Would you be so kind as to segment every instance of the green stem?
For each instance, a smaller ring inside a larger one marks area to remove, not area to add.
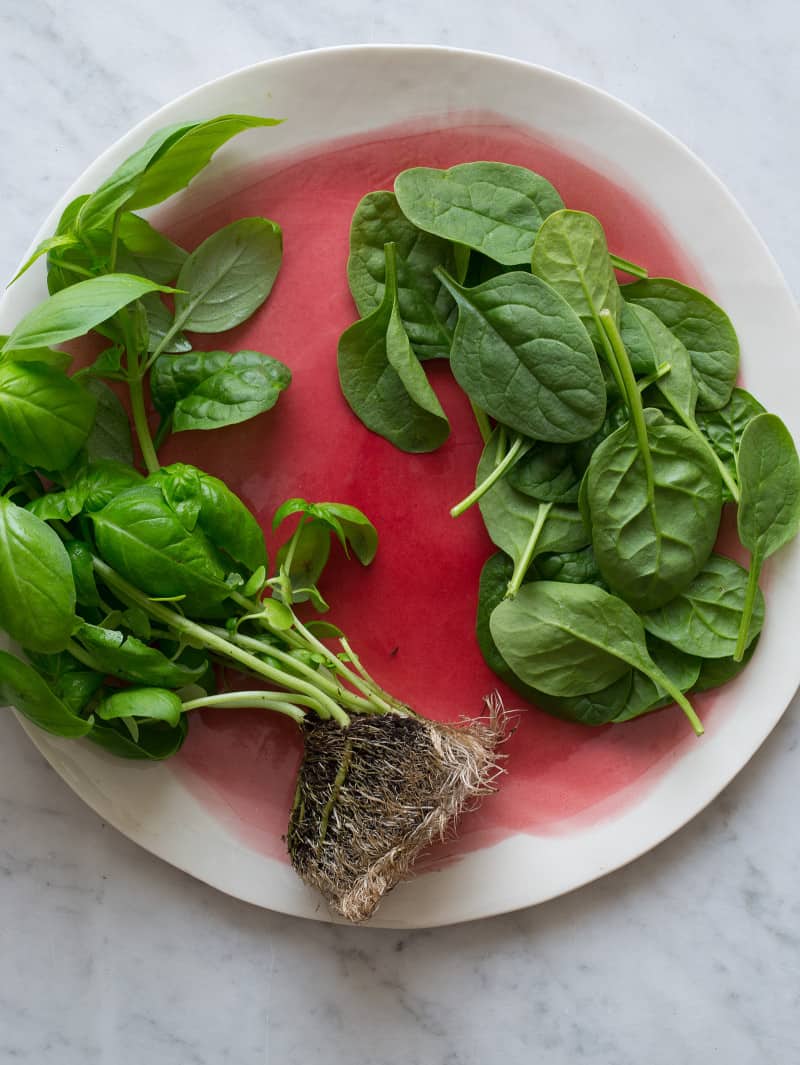
[[[488,417],[485,411],[474,402],[470,400],[471,407],[482,439],[484,444],[488,443],[491,436],[492,430]]]
[[[153,473],[159,470],[160,466],[158,458],[150,432],[144,401],[142,376],[137,372],[138,366],[138,360],[130,351],[128,355],[129,365],[133,362],[132,372],[128,379],[133,419],[141,454],[148,473]]]
[[[666,362],[659,365],[655,372],[647,376],[638,379],[637,384],[638,389],[641,394],[649,387],[665,376],[671,371],[672,367],[670,363]]]
[[[51,255],[48,258],[50,264],[58,268],[75,274],[83,277],[92,279],[98,276],[89,270],[76,264],[69,264]]]
[[[704,732],[704,727],[691,704],[686,697],[661,670],[656,668],[652,675],[652,679],[669,694],[672,698],[682,709],[691,724],[695,734],[700,737]]]
[[[625,396],[625,386],[617,360],[614,353],[614,350],[598,315],[594,314],[594,320],[597,327],[601,343],[606,360],[614,378],[619,392],[624,402]]]
[[[533,559],[543,526],[552,507],[553,503],[540,503],[538,508],[537,515],[532,531],[522,555],[515,566],[505,594],[505,598],[513,599],[518,592]]]
[[[532,442],[527,440],[521,435],[517,434],[515,440],[502,460],[498,463],[487,477],[465,498],[450,510],[450,515],[454,518],[460,516],[483,496],[532,446]]]
[[[344,651],[349,657],[355,669],[368,685],[373,696],[377,696],[402,712],[408,714],[409,708],[397,700],[377,684],[365,668],[356,652],[354,651],[345,637],[341,637],[339,641]]]
[[[343,727],[349,725],[350,719],[340,706],[317,686],[271,666],[228,640],[218,636],[209,629],[154,601],[130,584],[103,561],[94,556],[93,564],[96,571],[106,583],[122,600],[141,607],[148,614],[165,624],[174,631],[188,637],[190,641],[240,665],[244,665],[249,671],[274,682],[283,687],[312,697]]]
[[[736,647],[733,657],[735,662],[741,662],[750,641],[749,637],[752,617],[757,597],[759,577],[762,565],[762,560],[760,556],[752,553],[744,604],[738,634]]]
[[[251,691],[220,694],[183,702],[184,713],[204,707],[238,709],[263,708],[279,712],[301,724],[306,716],[300,706],[305,705],[317,711],[318,704],[309,698],[298,695],[278,692]]]
[[[622,257],[610,253],[610,258],[615,269],[640,279],[646,279],[649,275],[646,269]]]
[[[652,456],[650,450],[644,413],[641,397],[628,355],[611,312],[604,308],[599,314],[600,323],[613,351],[613,355],[623,384],[622,394],[630,413],[645,471],[648,493],[648,501],[652,508],[655,500],[655,483]]]
[[[93,671],[102,672],[106,672],[95,660],[92,655],[88,652],[75,641],[70,639],[65,648],[73,657]]]

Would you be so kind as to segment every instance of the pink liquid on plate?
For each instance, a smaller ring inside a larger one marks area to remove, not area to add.
[[[590,210],[604,222],[611,249],[659,274],[697,283],[697,277],[657,217],[625,189],[524,129],[467,120],[460,128],[397,130],[340,143],[249,172],[247,188],[198,197],[196,192],[162,215],[161,222],[175,239],[191,248],[220,226],[246,215],[264,215],[279,222],[284,232],[284,263],[269,301],[253,320],[215,344],[214,336],[195,336],[196,347],[260,350],[290,365],[294,381],[272,412],[246,424],[215,433],[183,433],[169,441],[164,461],[188,460],[227,480],[269,529],[273,510],[287,497],[344,501],[362,508],[380,530],[377,560],[367,569],[334,553],[321,589],[333,606],[329,617],[347,632],[368,670],[386,689],[427,715],[443,720],[481,713],[484,695],[498,689],[510,708],[522,703],[484,664],[473,633],[480,568],[493,550],[476,507],[454,522],[447,509],[470,490],[482,445],[468,404],[442,361],[427,367],[453,428],[448,442],[432,455],[408,456],[366,430],[349,410],[338,388],[336,353],[339,334],[356,318],[345,275],[350,219],[360,198],[370,190],[391,188],[397,172],[414,164],[444,167],[471,160],[495,159],[527,166],[551,179],[569,207]],[[694,739],[684,716],[674,708],[619,728],[592,729],[563,722],[528,707],[507,747],[506,774],[500,792],[463,821],[456,849],[481,847],[518,832],[553,833],[602,817],[633,801]],[[186,746],[174,764],[186,784],[254,848],[276,857],[284,854],[283,836],[301,752],[300,738],[291,722],[265,712],[227,710],[195,714]],[[697,700],[707,720],[713,697]]]

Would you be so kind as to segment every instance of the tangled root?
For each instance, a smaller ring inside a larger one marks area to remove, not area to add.
[[[308,718],[304,727],[305,751],[288,831],[288,848],[294,868],[305,882],[319,890],[338,914],[355,923],[370,918],[383,896],[405,877],[422,848],[452,831],[461,813],[478,805],[481,797],[493,791],[501,770],[496,749],[508,732],[507,717],[498,696],[487,699],[487,718],[455,725],[434,722],[424,718],[397,714],[354,717],[349,727],[343,729],[334,722]]]

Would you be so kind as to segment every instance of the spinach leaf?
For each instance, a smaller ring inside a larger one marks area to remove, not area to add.
[[[204,666],[193,669],[170,660],[162,652],[133,636],[127,636],[118,630],[83,623],[75,630],[75,639],[88,651],[94,669],[118,678],[143,684],[179,688],[192,683],[204,672]]]
[[[504,599],[491,614],[490,629],[500,654],[522,681],[551,695],[562,696],[589,694],[606,688],[623,676],[629,667],[639,670],[672,696],[684,711],[698,735],[703,728],[686,697],[653,661],[647,649],[644,629],[636,613],[621,600],[592,585],[577,585],[538,581],[523,586],[514,599]]]
[[[502,478],[489,488],[479,500],[480,510],[488,533],[494,544],[514,559],[514,572],[507,591],[511,594],[520,586],[531,563],[537,555],[558,550],[567,551],[580,549],[591,541],[579,511],[574,508],[537,502],[515,490],[506,479]],[[502,434],[497,428],[484,449],[476,474],[477,483],[484,481],[501,458]]]
[[[597,565],[592,547],[590,545],[578,550],[556,552],[540,555],[534,564],[536,579],[578,584],[593,584],[608,590]]]
[[[99,554],[105,562],[148,595],[158,597],[182,597],[181,604],[189,614],[206,615],[215,613],[232,588],[226,583],[226,567],[222,557],[201,529],[187,530],[179,517],[168,504],[157,485],[145,484],[120,493],[100,511],[91,515]]]
[[[2,347],[3,352],[29,348],[37,348],[66,341],[82,335],[104,322],[124,307],[151,291],[173,291],[144,278],[118,273],[87,279],[56,293],[28,313],[16,326]]]
[[[737,661],[733,656],[713,659],[702,659],[700,673],[693,689],[696,693],[713,689],[723,685],[733,679],[747,666],[758,645],[760,635],[747,646],[741,661]]]
[[[647,648],[651,658],[670,680],[676,688],[685,693],[694,688],[700,673],[701,660],[647,634]],[[673,699],[662,686],[641,672],[634,670],[631,687],[625,706],[613,719],[614,723],[622,723],[673,703]]]
[[[186,737],[188,729],[188,720],[186,715],[182,715],[177,726],[173,728],[160,721],[147,722],[136,727],[136,739],[134,739],[125,721],[119,720],[103,723],[96,720],[86,738],[117,757],[146,760],[161,760],[171,757],[180,749]]]
[[[674,334],[689,352],[698,390],[698,405],[701,409],[712,410],[724,407],[729,401],[737,376],[739,360],[739,343],[734,329],[726,313],[705,295],[672,279],[660,278],[648,278],[623,287],[623,295],[627,301],[643,306],[654,313]]]
[[[195,429],[212,429],[245,421],[273,407],[291,380],[291,372],[282,362],[254,351],[241,351],[234,354],[222,351],[192,352],[171,357],[164,355],[157,358],[152,368],[150,380],[152,398],[157,410],[164,416],[172,415],[173,431],[178,432]]]
[[[178,724],[184,707],[180,698],[174,691],[156,687],[135,687],[115,692],[106,697],[97,707],[95,713],[103,721],[128,718],[134,718],[139,722],[144,720],[163,721],[175,728]]]
[[[549,216],[538,233],[532,254],[532,271],[561,295],[580,318],[595,344],[603,344],[604,333],[598,321],[599,312],[606,308],[618,322],[622,302],[602,226],[594,216],[579,211],[561,210]]]
[[[383,300],[376,310],[344,331],[338,345],[338,367],[341,389],[350,407],[367,428],[387,439],[401,450],[416,453],[434,451],[449,436],[449,422],[413,351],[401,320],[398,301],[396,255],[393,244],[387,244],[385,250],[386,268]]]
[[[382,304],[385,287],[385,244],[395,244],[399,312],[402,323],[417,359],[449,357],[455,314],[455,304],[446,289],[432,271],[439,265],[451,273],[455,270],[455,258],[452,244],[412,225],[399,208],[395,194],[386,191],[368,193],[359,203],[353,216],[350,232],[350,252],[347,265],[349,285],[360,315],[364,317],[373,313]]]
[[[52,471],[66,469],[86,442],[93,424],[96,407],[96,400],[81,384],[65,376],[61,371],[41,363],[9,362],[0,363],[0,442],[8,452],[30,464]]]
[[[233,328],[248,319],[269,295],[280,267],[282,252],[282,233],[279,225],[265,218],[253,217],[238,220],[222,228],[205,240],[185,261],[178,276],[175,298],[175,323],[180,328],[202,333],[218,333]]]
[[[458,303],[459,315],[451,351],[451,366],[456,380],[475,404],[502,423],[527,436],[551,442],[566,443],[587,437],[601,426],[605,413],[606,393],[598,360],[586,330],[567,302],[540,279],[521,272],[507,273],[472,289],[465,289],[442,271],[437,272]]]
[[[91,721],[82,719],[60,699],[55,695],[42,678],[31,666],[5,651],[0,651],[0,705],[13,706],[25,717],[39,727],[52,734],[65,737],[79,737],[87,734],[92,726]]]
[[[509,484],[518,492],[544,502],[576,503],[583,470],[575,466],[576,456],[574,450],[567,445],[536,442],[515,464],[508,473]]]
[[[528,262],[536,234],[546,217],[563,207],[563,201],[548,180],[524,168],[497,162],[475,162],[462,164],[443,170],[424,167],[411,168],[399,174],[395,181],[395,192],[402,213],[418,228],[447,240],[462,244],[506,265],[520,265]]]
[[[58,535],[43,521],[5,498],[0,497],[0,626],[14,640],[35,651],[53,652],[65,648],[75,624],[76,594],[69,557]]]
[[[115,392],[100,380],[90,378],[84,382],[84,388],[96,399],[96,411],[94,421],[86,443],[87,456],[91,461],[110,460],[132,466],[134,461],[130,422],[125,408]]]
[[[194,467],[178,463],[163,468],[148,480],[160,487],[164,498],[190,531],[197,525],[216,548],[225,552],[251,572],[267,564],[266,546],[262,529],[252,513],[224,482]],[[182,518],[188,509],[192,516],[188,522]]]
[[[706,563],[716,539],[721,513],[721,482],[713,461],[688,429],[663,422],[647,426],[648,454],[643,454],[635,426],[631,422],[608,437],[594,452],[586,476],[586,496],[591,519],[593,547],[600,571],[611,589],[640,611],[655,610],[685,589]]]
[[[739,539],[751,554],[749,577],[734,656],[736,661],[741,661],[750,638],[752,617],[758,603],[758,578],[764,561],[795,537],[800,527],[800,461],[791,434],[779,417],[765,413],[758,415],[748,422],[742,434],[737,459],[737,468],[741,494],[737,519]]]
[[[654,346],[653,339],[645,328],[642,320],[637,312],[638,307],[621,299],[620,304],[619,326],[620,334],[634,372],[637,377],[646,377],[657,372],[659,363],[665,361]]]
[[[699,573],[682,592],[658,609],[642,616],[642,621],[648,632],[682,651],[705,659],[730,657],[734,654],[741,615],[744,606],[748,577],[746,571],[731,559],[718,555],[712,555]],[[755,639],[762,627],[764,618],[764,600],[759,590],[750,626],[747,644]]]
[[[373,560],[377,550],[378,539],[377,530],[365,515],[355,507],[346,504],[334,503],[311,503],[299,498],[292,498],[281,505],[275,513],[273,520],[273,531],[277,529],[286,518],[293,514],[303,514],[317,520],[334,532],[346,553],[350,545],[362,565],[369,565]]]
[[[735,472],[736,462],[742,434],[748,423],[757,415],[766,411],[756,398],[743,389],[735,388],[728,403],[718,410],[698,412],[696,416],[697,424],[720,458]]]
[[[689,428],[694,425],[695,409],[697,402],[697,388],[688,351],[678,338],[663,323],[659,318],[645,307],[631,304],[630,315],[638,321],[642,332],[649,339],[658,365],[668,362],[670,369],[667,374],[659,378],[646,395],[660,393],[674,411],[680,415]]]

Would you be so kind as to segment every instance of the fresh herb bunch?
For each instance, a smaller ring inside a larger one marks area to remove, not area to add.
[[[450,510],[454,518],[478,502],[489,537],[500,550],[485,565],[478,594],[477,637],[490,668],[527,698],[556,716],[593,725],[626,721],[676,701],[699,735],[703,727],[686,695],[727,682],[752,656],[765,616],[758,580],[763,561],[795,536],[800,526],[800,460],[788,429],[750,394],[737,387],[739,342],[727,314],[707,296],[672,279],[648,277],[646,269],[609,253],[602,225],[589,213],[568,210],[550,182],[523,167],[480,161],[442,170],[420,167],[401,172],[392,191],[370,192],[359,204],[352,220],[347,278],[361,318],[341,335],[338,357],[341,390],[361,422],[405,451],[430,452],[446,439],[450,426],[421,364],[426,358],[449,357],[453,375],[471,401],[485,445],[473,492]],[[738,537],[751,554],[750,572],[714,551],[724,502],[738,506]],[[620,286],[617,271],[639,279]]]
[[[0,626],[24,651],[24,657],[0,650],[0,700],[55,736],[85,738],[121,758],[160,760],[175,754],[186,737],[191,710],[258,706],[295,720],[308,741],[289,829],[290,854],[299,872],[350,919],[364,919],[406,871],[420,849],[449,826],[465,804],[491,789],[496,767],[493,751],[503,731],[497,717],[460,728],[429,723],[378,687],[339,628],[306,614],[328,610],[318,586],[333,539],[367,566],[378,548],[376,530],[362,513],[350,505],[290,499],[276,510],[274,529],[293,526],[271,566],[259,522],[224,482],[188,464],[159,465],[158,450],[170,433],[225,427],[270,410],[291,380],[287,366],[263,353],[193,350],[191,334],[220,334],[246,321],[270,295],[282,258],[282,230],[268,218],[248,218],[226,225],[189,254],[134,211],[153,206],[189,184],[221,145],[240,131],[276,124],[274,119],[229,115],[159,130],[94,192],[69,203],[53,236],[42,242],[20,272],[46,254],[49,298],[20,320],[0,348]],[[71,357],[53,347],[92,331],[110,342],[94,362],[69,375]],[[254,690],[217,691],[218,662],[256,679]],[[109,382],[126,389],[144,473],[136,468],[128,414]],[[147,386],[160,421],[153,436],[145,400]]]

